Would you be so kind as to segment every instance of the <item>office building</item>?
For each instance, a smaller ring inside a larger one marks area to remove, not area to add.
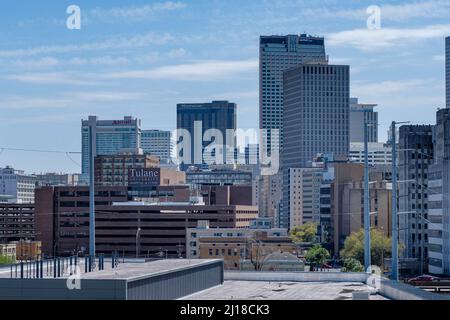
[[[109,253],[116,251],[127,257],[154,255],[162,250],[172,257],[185,256],[186,242],[186,228],[197,226],[197,220],[209,220],[212,227],[248,228],[251,220],[258,216],[257,206],[239,205],[230,204],[230,196],[220,204],[209,205],[195,197],[190,197],[188,202],[164,202],[128,201],[126,188],[120,187],[99,187],[96,192],[96,249],[98,253]],[[89,192],[87,187],[70,188],[56,187],[44,187],[37,190],[36,207],[36,239],[42,242],[42,249],[45,254],[70,255],[76,253],[86,253],[89,237],[89,210],[88,206]],[[225,192],[217,195],[227,197]]]
[[[290,227],[291,229],[297,226],[300,226],[307,223],[320,223],[320,188],[322,184],[323,168],[290,168],[289,171],[290,193],[289,198],[290,196]]]
[[[0,203],[0,243],[4,242],[8,243],[9,242],[22,240],[34,240],[35,236],[35,208],[34,204]]]
[[[387,166],[392,165],[392,147],[384,143],[370,142],[368,144],[368,160],[370,166],[383,165]],[[349,155],[350,161],[358,163],[364,163],[364,142],[350,142],[350,148]]]
[[[446,85],[446,104],[447,108],[450,108],[450,37],[447,37],[446,40]]]
[[[378,112],[374,112],[374,108],[378,105],[374,104],[364,104],[358,103],[358,98],[350,98],[350,143],[357,142],[364,143],[364,126],[367,122],[368,128],[368,141],[374,143],[378,142]]]
[[[79,174],[74,174],[54,173],[43,173],[39,174],[34,174],[35,177],[36,175],[37,183],[36,181],[36,186],[62,186],[66,185],[71,186],[75,186],[78,184],[79,178]]]
[[[141,124],[141,120],[130,116],[125,116],[123,120],[100,120],[95,116],[89,116],[88,120],[82,120],[81,130],[82,146],[82,173],[84,181],[88,181],[89,173],[89,160],[90,130],[94,138],[93,141],[93,156],[102,155],[112,155],[122,153],[127,153],[140,154]]]
[[[283,123],[283,72],[288,69],[299,64],[310,63],[327,63],[327,58],[325,50],[324,38],[311,36],[304,34],[300,35],[272,36],[260,36],[259,77],[260,104],[259,113],[260,129],[270,130],[261,133],[262,147],[269,151],[273,148],[281,147],[283,139],[282,129]],[[280,130],[280,141],[275,141],[271,136],[270,131],[272,129]]]
[[[362,164],[350,163],[334,163],[334,180],[330,183],[331,205],[331,228],[330,233],[332,238],[334,255],[338,255],[344,244],[346,238],[350,233],[356,229],[355,225],[360,227],[363,220],[361,208],[363,203],[361,197],[357,195],[354,199],[359,202],[356,208],[352,208],[348,200],[344,195],[344,191],[355,182],[363,181],[364,175],[364,167]]]
[[[289,227],[290,215],[290,200],[288,195],[290,194],[289,169],[311,167],[317,154],[332,154],[336,159],[348,157],[350,144],[349,139],[349,67],[345,66],[318,64],[303,64],[285,71],[283,80],[284,92],[283,126],[284,130],[283,151],[281,155],[281,162],[283,174],[283,196],[280,220],[280,227]]]
[[[428,268],[430,273],[450,275],[450,206],[449,202],[450,196],[450,166],[448,161],[450,154],[450,109],[447,108],[437,111],[437,120],[433,139],[434,143],[433,153],[434,163],[428,166],[428,182],[427,186],[428,198],[428,215],[425,221],[418,220],[424,224],[428,222],[428,228],[427,232],[428,238]]]
[[[159,160],[156,156],[129,154],[117,154],[119,155],[101,156],[97,156],[94,163],[95,167],[94,177],[96,185],[109,186],[137,186],[181,185],[185,183],[185,173],[178,171],[159,167]]]
[[[206,170],[197,169],[194,169],[186,171],[186,180],[187,184],[194,185],[248,185],[252,186],[253,178],[252,172],[246,171],[226,169]]]
[[[230,103],[227,101],[214,101],[210,103],[180,104],[177,105],[177,125],[178,133],[177,142],[180,147],[180,141],[183,141],[183,150],[177,150],[177,156],[182,163],[180,167],[184,171],[190,166],[195,166],[201,168],[207,167],[208,164],[225,164],[230,157],[233,159],[235,155],[236,143],[236,139],[235,135],[237,127],[237,107],[235,103]],[[180,137],[180,129],[184,129],[189,135],[189,137]],[[212,143],[216,143],[216,149],[205,150],[204,149]],[[213,132],[209,129],[217,130],[221,137],[215,137]],[[226,134],[232,133],[230,137]],[[209,138],[208,134],[213,134]]]
[[[258,182],[258,201],[260,213],[260,217],[270,218],[272,221],[274,226],[280,226],[280,221],[279,221],[282,196],[282,176],[281,171],[274,175],[268,175],[260,176]]]
[[[398,186],[399,226],[399,239],[404,244],[405,248],[402,252],[404,258],[416,259],[421,270],[425,272],[426,263],[428,251],[428,237],[427,232],[428,222],[428,200],[429,202],[428,175],[429,167],[433,162],[433,136],[432,138],[433,127],[428,125],[406,125],[400,127],[399,132],[400,137],[398,147],[399,151],[398,162],[398,176],[399,182]]]
[[[34,203],[34,192],[37,180],[35,176],[26,174],[21,170],[16,170],[8,166],[4,168],[0,168],[0,194],[4,200],[4,202],[13,203]]]
[[[155,156],[159,158],[160,163],[165,164],[171,163],[171,160],[173,145],[171,138],[171,131],[155,130],[142,130],[141,139],[141,148],[144,154]]]

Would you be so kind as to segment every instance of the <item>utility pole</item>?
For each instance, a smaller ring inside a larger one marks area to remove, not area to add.
[[[391,262],[392,280],[397,281],[399,280],[398,261],[398,223],[397,200],[397,191],[398,187],[397,183],[397,157],[396,124],[405,124],[410,122],[397,122],[393,121],[391,127],[392,158],[392,211],[392,257]]]
[[[371,265],[371,250],[370,227],[370,202],[369,179],[369,172],[368,149],[368,125],[366,113],[364,113],[364,231],[365,229],[364,238],[364,255],[365,271],[367,272]]]
[[[392,121],[391,130],[392,156],[392,211],[392,257],[391,262],[392,280],[398,281],[398,227],[397,204],[397,171],[396,136],[396,123]]]
[[[95,199],[94,176],[94,149],[96,136],[93,133],[93,125],[94,124],[90,123],[89,130],[89,198],[90,196],[89,223],[90,228],[89,237],[89,253],[91,257],[91,261],[95,261],[96,250],[95,245]]]

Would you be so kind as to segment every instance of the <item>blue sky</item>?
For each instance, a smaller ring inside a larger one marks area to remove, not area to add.
[[[0,142],[1,147],[80,151],[80,121],[91,113],[103,118],[121,118],[124,114],[141,117],[144,129],[174,129],[176,120],[176,104],[186,102],[206,102],[214,99],[229,100],[238,103],[238,126],[244,128],[258,128],[258,35],[307,33],[325,37],[327,53],[332,64],[347,64],[351,66],[351,93],[363,102],[379,104],[380,139],[384,141],[389,123],[393,120],[408,120],[414,123],[435,123],[435,108],[445,106],[444,37],[450,35],[450,0],[382,1],[235,0],[125,1],[62,0],[16,1],[4,0],[0,13]],[[31,153],[4,150],[0,155],[0,167],[8,165],[31,172],[79,172],[81,167],[64,155]],[[67,7],[73,3],[81,8],[82,21],[81,30],[66,29]],[[368,30],[366,7],[377,4],[381,9],[381,30]]]

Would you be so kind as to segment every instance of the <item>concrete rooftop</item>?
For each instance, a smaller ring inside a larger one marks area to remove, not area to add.
[[[145,262],[137,260],[135,262],[125,261],[124,264],[120,258],[117,268],[111,269],[111,260],[105,260],[105,270],[85,273],[84,263],[84,259],[79,259],[79,265],[82,279],[93,279],[126,280],[145,278],[152,276],[168,273],[175,271],[186,269],[191,267],[210,264],[218,260],[210,259],[197,259],[193,260],[185,259],[176,259],[158,260],[149,262]],[[4,267],[0,269],[0,278],[11,278],[11,267]],[[44,265],[44,278],[53,279],[53,273],[51,270],[47,274],[47,262]],[[60,278],[67,278],[69,275],[69,269],[61,268],[62,272],[63,272]],[[15,278],[15,266],[12,270]],[[33,264],[32,268],[34,271],[35,267]],[[50,267],[52,267],[52,263],[50,263]]]
[[[352,282],[279,282],[257,281],[242,281],[228,280],[222,285],[211,288],[183,298],[181,300],[352,300],[352,292],[357,291],[369,291],[373,290],[367,284]],[[369,300],[389,300],[380,295],[371,295]]]

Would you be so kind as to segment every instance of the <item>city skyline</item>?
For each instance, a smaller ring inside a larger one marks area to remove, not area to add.
[[[445,106],[445,36],[450,34],[450,24],[446,24],[450,6],[447,1],[380,1],[381,15],[381,30],[368,30],[366,8],[374,3],[365,0],[355,4],[349,1],[323,1],[312,4],[300,0],[294,3],[249,1],[238,5],[236,1],[161,2],[135,1],[129,6],[116,1],[93,5],[86,1],[77,1],[82,13],[81,30],[66,30],[67,0],[57,4],[46,1],[25,6],[30,10],[22,11],[23,2],[19,1],[2,12],[1,33],[5,40],[0,47],[0,107],[5,120],[0,129],[0,147],[72,151],[80,152],[79,120],[93,114],[102,119],[121,118],[127,114],[143,119],[142,129],[175,130],[176,103],[227,100],[237,103],[239,128],[258,128],[258,48],[260,35],[307,33],[324,37],[330,64],[349,64],[351,72],[351,96],[359,98],[361,102],[378,104],[380,141],[386,140],[386,131],[391,120],[408,120],[415,124],[434,123],[435,108]],[[0,157],[0,167],[10,166],[30,172],[58,171],[79,172],[81,168],[65,155],[33,153],[33,162],[21,152],[4,150]]]

